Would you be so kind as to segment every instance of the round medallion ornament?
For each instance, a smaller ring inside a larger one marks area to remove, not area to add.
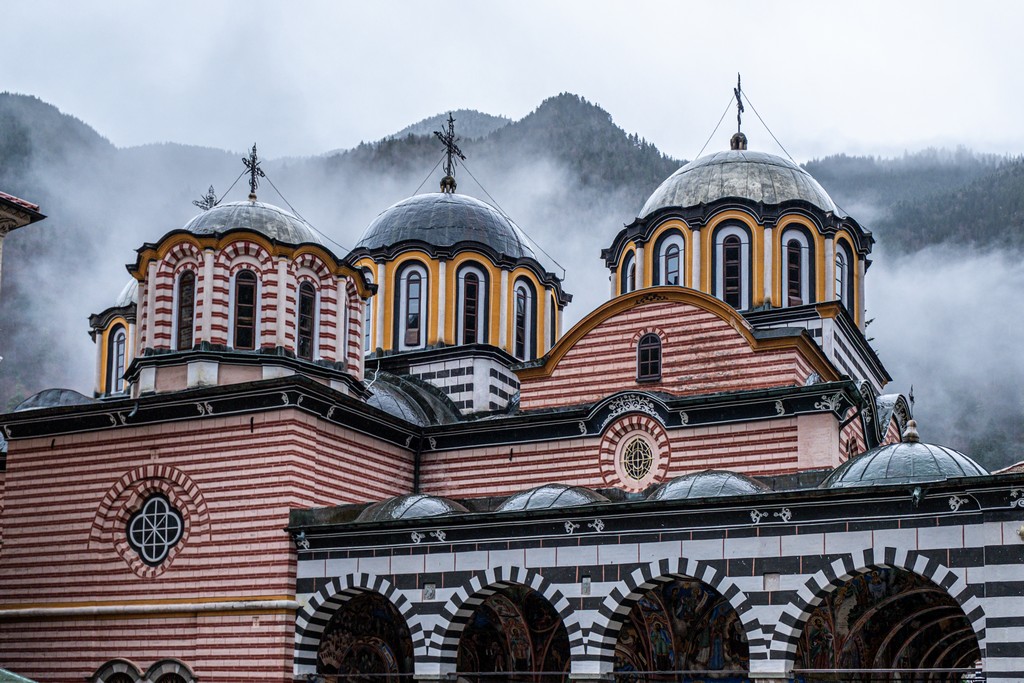
[[[638,435],[627,443],[621,454],[621,465],[624,472],[629,478],[638,481],[645,479],[650,472],[653,464],[653,454],[649,442]]]
[[[129,521],[127,531],[128,543],[145,563],[152,566],[160,565],[182,537],[184,525],[180,512],[171,505],[167,498],[161,495],[154,495],[148,498],[140,510],[133,515]]]

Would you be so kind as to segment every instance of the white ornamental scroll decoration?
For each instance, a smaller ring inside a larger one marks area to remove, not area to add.
[[[637,394],[631,394],[615,398],[609,404],[610,413],[602,424],[602,428],[618,416],[630,412],[641,412],[650,415],[660,422],[661,420],[653,402],[647,397]]]
[[[1013,489],[1010,494],[1010,506],[1011,508],[1015,507],[1024,508],[1024,489]]]
[[[822,410],[826,410],[837,413],[842,399],[841,393],[837,393],[830,395],[823,395],[820,400],[814,404],[815,409]]]

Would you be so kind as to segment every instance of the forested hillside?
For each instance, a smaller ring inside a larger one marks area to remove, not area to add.
[[[892,159],[835,155],[805,164],[842,208],[875,233],[878,243],[868,281],[869,333],[894,378],[891,391],[905,391],[914,383],[923,436],[961,449],[992,465],[1024,459],[1024,364],[1005,342],[1024,333],[1018,320],[1004,316],[1016,307],[1016,293],[1024,283],[1024,161],[959,151],[928,150]],[[11,235],[5,243],[0,323],[0,409],[40,389],[62,384],[90,394],[95,355],[87,333],[87,316],[108,306],[128,278],[123,264],[134,259],[134,249],[182,225],[198,210],[191,204],[212,184],[220,196],[239,178],[243,150],[228,151],[165,143],[118,150],[88,125],[33,97],[0,93],[0,189],[40,204],[47,220]],[[466,110],[455,114],[466,160],[457,171],[459,191],[499,205],[542,247],[541,259],[555,272],[566,271],[565,288],[576,296],[566,316],[571,323],[607,299],[608,284],[598,253],[637,212],[649,194],[684,161],[669,158],[639,134],[622,130],[604,109],[576,95],[564,94],[547,99],[520,121]],[[326,235],[343,254],[378,212],[417,191],[436,191],[441,151],[430,130],[446,116],[440,114],[377,142],[309,158],[289,157],[271,141],[258,141],[269,178],[259,190],[262,200],[291,207]],[[241,200],[249,188],[240,180],[223,201]],[[752,134],[751,148],[781,154],[775,150]]]

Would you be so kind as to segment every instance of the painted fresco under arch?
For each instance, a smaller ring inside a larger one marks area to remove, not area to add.
[[[413,672],[413,646],[407,623],[391,602],[379,593],[363,593],[344,603],[333,616],[323,632],[317,654],[317,672],[344,677],[360,674],[373,674],[367,680],[388,681],[408,680],[408,675]]]

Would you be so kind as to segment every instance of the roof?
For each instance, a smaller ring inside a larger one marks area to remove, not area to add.
[[[378,503],[371,504],[361,512],[355,522],[381,522],[394,520],[432,517],[469,512],[464,506],[454,501],[441,497],[422,494],[413,494],[394,497]]]
[[[512,495],[496,511],[504,512],[574,507],[602,502],[607,502],[607,498],[596,492],[586,488],[555,483],[542,486]]]
[[[465,242],[484,245],[501,255],[514,259],[536,257],[529,240],[519,227],[506,216],[493,207],[475,198],[459,194],[438,192],[416,195],[395,204],[381,212],[367,228],[355,248],[371,250],[386,248],[404,242],[418,242],[437,247],[449,247]]]
[[[36,212],[40,209],[39,205],[31,203],[12,195],[0,191],[0,200],[19,206],[21,208]]]
[[[639,217],[644,218],[661,209],[669,207],[690,207],[726,198],[740,198],[771,205],[797,200],[805,201],[826,212],[841,213],[827,193],[812,176],[793,162],[771,154],[742,150],[729,150],[705,156],[685,165],[670,176],[654,191],[640,211]]]
[[[941,481],[951,478],[989,475],[988,471],[965,454],[946,447],[914,441],[905,441],[900,443],[886,445],[866,452],[849,460],[841,465],[821,484],[821,488],[840,488],[897,484],[912,484]]]
[[[648,496],[648,500],[675,500],[729,496],[750,495],[761,493],[770,489],[765,485],[742,474],[718,470],[707,470],[683,475],[666,482]]]
[[[309,243],[324,245],[324,241],[314,228],[303,220],[277,206],[252,200],[246,200],[218,205],[192,218],[182,229],[196,235],[215,235],[225,233],[234,229],[247,229],[261,234],[275,241],[290,244],[302,244]]]
[[[16,406],[13,412],[18,412],[46,408],[81,405],[96,403],[96,401],[74,390],[58,388],[51,388],[39,392],[29,397]]]

